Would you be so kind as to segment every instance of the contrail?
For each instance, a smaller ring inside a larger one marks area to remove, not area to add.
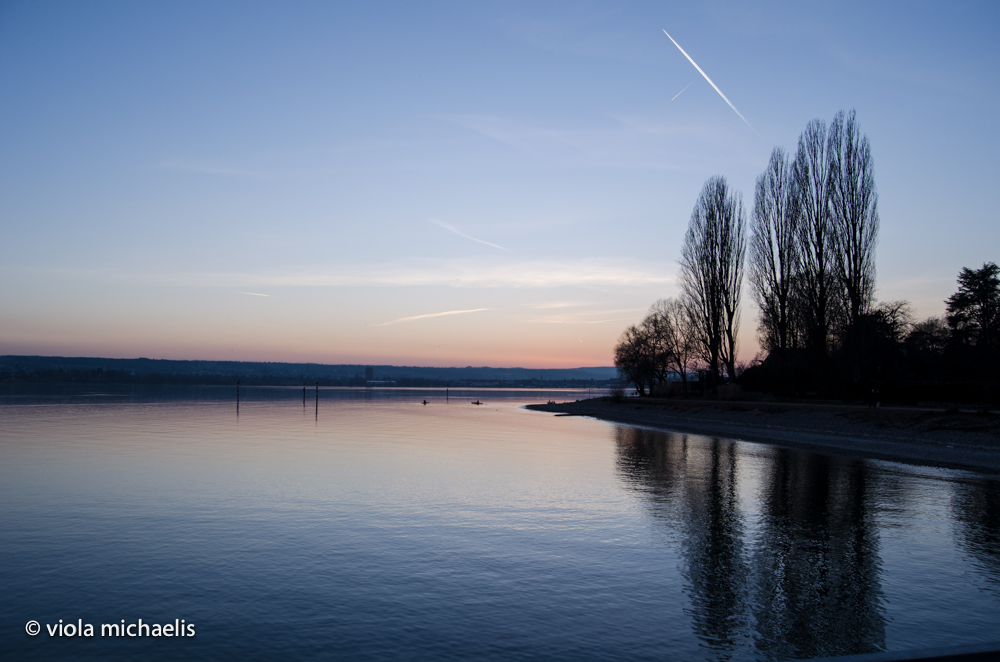
[[[508,252],[511,252],[502,246],[473,237],[463,232],[459,229],[451,225],[441,221],[430,219],[432,223],[434,223],[447,230],[472,241],[483,244]]]
[[[755,133],[757,133],[755,129],[718,87],[698,65],[670,35],[663,29],[664,32],[668,37],[681,52],[701,74],[736,113]]]
[[[454,315],[461,314],[478,312],[492,310],[488,308],[478,308],[480,309],[461,310],[449,311],[437,313],[419,315],[397,319],[389,322],[378,324],[375,326],[386,326],[404,322],[412,321],[420,319]]]
[[[689,83],[689,84],[674,96],[671,100],[672,101],[674,100],[681,95],[684,91],[690,87],[691,83]]]
[[[238,292],[241,294],[256,296],[265,297],[271,297],[272,295],[263,294],[259,293],[245,292]]]

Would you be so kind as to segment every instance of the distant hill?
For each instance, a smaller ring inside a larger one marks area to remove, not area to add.
[[[569,369],[494,368],[490,367],[428,367],[377,365],[221,361],[192,361],[149,359],[118,359],[87,357],[55,357],[0,355],[0,381],[11,382],[137,383],[194,384],[229,384],[238,380],[247,385],[298,385],[307,382],[330,386],[363,386],[366,382],[366,368],[373,368],[373,379],[383,381],[393,380],[398,386],[444,386],[448,385],[491,386],[536,386],[543,382],[552,386],[595,385],[608,383],[616,379],[617,373],[614,367],[585,367]]]

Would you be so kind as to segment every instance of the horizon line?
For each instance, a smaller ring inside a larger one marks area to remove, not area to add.
[[[484,369],[507,370],[572,370],[595,369],[615,369],[614,365],[604,366],[579,366],[568,368],[535,368],[519,366],[491,366],[483,365],[449,366],[437,365],[433,366],[362,363],[323,363],[307,361],[278,361],[223,359],[169,359],[142,357],[132,357],[128,358],[93,356],[73,356],[30,354],[0,354],[0,359],[17,358],[64,359],[70,360],[79,359],[117,361],[161,361],[184,362],[227,363],[249,363],[328,366],[334,367],[343,366],[417,368],[432,369]]]

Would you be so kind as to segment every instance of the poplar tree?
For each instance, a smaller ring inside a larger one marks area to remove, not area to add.
[[[750,223],[748,273],[752,295],[760,310],[759,334],[764,348],[784,355],[791,343],[794,298],[792,289],[799,270],[799,217],[793,194],[792,170],[787,155],[779,146],[772,151],[767,169],[756,181],[754,205]]]
[[[687,304],[698,327],[703,357],[709,367],[710,379],[717,380],[720,373],[720,363],[724,364],[731,380],[736,378],[735,362],[740,315],[739,306],[744,270],[744,256],[746,251],[745,216],[741,194],[730,189],[724,177],[716,176],[706,181],[693,210],[682,249],[680,278]]]

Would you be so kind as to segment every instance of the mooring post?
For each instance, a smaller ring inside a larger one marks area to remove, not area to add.
[[[318,420],[318,380],[315,384],[315,407],[316,417]]]
[[[239,385],[240,381],[238,379],[237,383],[236,388],[237,403],[236,401],[236,410],[237,416],[239,412],[240,392]]]
[[[303,406],[305,409],[306,403],[306,385],[304,382],[302,396]]]

